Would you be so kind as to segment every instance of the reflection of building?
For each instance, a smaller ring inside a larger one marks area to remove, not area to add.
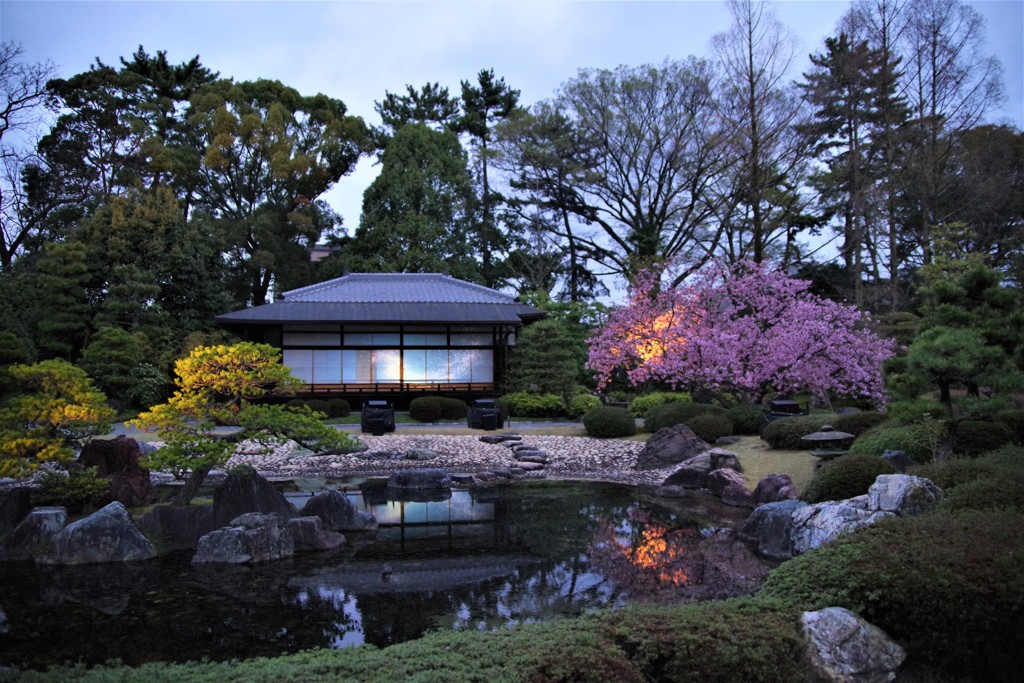
[[[353,274],[285,293],[276,302],[217,316],[217,323],[249,340],[279,346],[283,351],[283,362],[306,383],[306,393],[356,397],[387,393],[399,397],[429,392],[469,396],[500,394],[508,350],[514,344],[516,332],[525,324],[544,317],[544,312],[517,302],[510,295],[440,274]]]

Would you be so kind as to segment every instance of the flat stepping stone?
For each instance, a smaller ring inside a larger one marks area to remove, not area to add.
[[[478,438],[482,442],[492,444],[498,444],[510,442],[516,442],[521,441],[522,436],[518,434],[498,434],[496,435],[485,435]]]
[[[540,470],[544,469],[544,464],[538,462],[522,461],[515,467],[526,472],[531,472]]]
[[[521,464],[530,463],[547,464],[550,460],[544,455],[540,455],[529,454],[516,457],[521,466]]]
[[[463,473],[457,474],[451,474],[451,482],[458,484],[471,484],[475,481],[475,477],[473,474]]]
[[[534,448],[530,449],[526,449],[517,451],[514,452],[514,456],[518,459],[528,456],[536,456],[549,457],[549,455],[546,451],[539,449]]]

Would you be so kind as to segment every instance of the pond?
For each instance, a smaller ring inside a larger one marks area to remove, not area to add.
[[[343,487],[355,504],[376,514],[381,526],[375,534],[349,534],[347,547],[254,566],[190,565],[190,553],[174,554],[146,562],[53,568],[17,562],[4,566],[0,580],[0,664],[31,668],[74,662],[94,664],[117,658],[133,666],[149,661],[226,660],[285,654],[313,648],[342,648],[367,643],[381,647],[421,637],[429,631],[452,629],[486,630],[645,601],[672,602],[721,598],[755,592],[771,567],[725,529],[738,527],[748,513],[699,495],[673,500],[654,498],[635,488],[610,484],[546,482],[454,491],[434,500],[391,500],[381,481],[367,481]],[[300,508],[307,493],[288,494]]]

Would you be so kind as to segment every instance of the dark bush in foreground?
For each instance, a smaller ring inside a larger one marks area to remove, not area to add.
[[[981,457],[981,462],[996,464],[1002,466],[1017,468],[1024,468],[1024,446],[1005,446],[986,453]]]
[[[995,418],[997,421],[1003,424],[1011,430],[1015,443],[1024,445],[1024,409],[1018,409],[1014,410],[1004,410],[996,413]]]
[[[710,404],[678,402],[671,402],[650,408],[647,412],[644,421],[644,430],[652,434],[664,427],[668,427],[686,423],[690,419],[699,415],[710,414],[723,414],[725,410],[718,406]]]
[[[635,435],[636,431],[635,419],[628,409],[603,406],[587,411],[582,420],[586,431],[589,436],[600,438],[611,438]]]
[[[932,462],[910,468],[908,474],[929,479],[946,493],[960,485],[984,478],[998,477],[999,468],[997,464],[981,459],[967,459],[959,458],[944,462]]]
[[[332,418],[340,418],[349,416],[351,413],[351,408],[349,403],[345,399],[335,398],[327,400],[327,415]]]
[[[756,681],[795,683],[806,680],[798,612],[776,601],[741,599],[673,607],[652,606],[603,611],[584,617],[485,632],[437,632],[420,639],[380,649],[369,647],[340,650],[315,650],[273,659],[258,659],[220,663],[148,664],[136,669],[120,667],[77,667],[53,670],[47,673],[26,672],[18,679],[30,683],[71,679],[79,683],[178,683],[182,681],[229,683],[304,683],[308,681],[362,681],[366,683],[391,683],[398,681],[462,683],[485,681],[490,683],[575,681],[583,683],[666,681],[682,683],[750,683]]]
[[[77,514],[83,511],[97,508],[110,500],[110,480],[99,476],[96,467],[83,468],[79,465],[72,464],[69,471],[46,471],[40,475],[37,482],[41,488],[38,499],[40,505],[65,507],[68,513]]]
[[[956,443],[955,452],[970,457],[976,457],[981,454],[1012,443],[1015,435],[1005,423],[997,421],[965,420],[956,424]]]
[[[840,414],[833,416],[831,424],[836,430],[846,432],[858,436],[869,430],[885,422],[889,418],[885,414],[875,411],[862,411],[854,413]]]
[[[809,415],[777,419],[765,425],[761,432],[761,438],[768,443],[771,448],[789,450],[809,450],[813,449],[813,444],[802,440],[803,436],[819,431],[822,426],[829,424],[833,416],[829,415]]]
[[[701,439],[710,444],[714,444],[719,437],[729,436],[733,434],[733,426],[730,420],[722,414],[701,414],[688,419],[685,424]]]
[[[466,402],[460,399],[444,397],[440,397],[439,400],[441,411],[441,416],[443,419],[460,420],[467,417],[468,407]]]
[[[816,470],[801,498],[810,503],[841,500],[866,494],[878,475],[895,473],[896,469],[890,462],[878,456],[862,455],[845,455],[823,465]]]
[[[729,419],[733,426],[733,433],[740,435],[755,435],[759,434],[762,426],[762,410],[760,406],[752,405],[737,405],[725,410],[724,416]]]
[[[971,677],[979,681],[1017,681],[1024,666],[1024,610],[1020,609],[1024,588],[1024,572],[1020,572],[1020,558],[1024,556],[1024,513],[1004,510],[930,514],[919,517],[883,521],[787,562],[773,571],[759,596],[792,601],[805,610],[835,605],[854,610],[904,645],[913,660],[928,663],[955,676]]]
[[[409,413],[411,418],[420,422],[426,422],[430,423],[435,422],[441,418],[442,414],[441,400],[437,397],[430,396],[428,397],[418,397],[413,399],[410,404]]]
[[[880,456],[887,450],[898,450],[904,452],[917,462],[922,463],[930,461],[934,457],[927,430],[932,425],[911,425],[894,427],[882,426],[871,429],[861,435],[854,441],[849,450],[849,454],[863,454]]]
[[[962,484],[946,492],[941,504],[943,509],[952,511],[961,510],[988,510],[1015,509],[1020,512],[1024,512],[1024,473],[1017,471],[1005,471],[997,478],[980,478]]]

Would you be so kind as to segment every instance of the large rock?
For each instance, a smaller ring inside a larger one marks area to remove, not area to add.
[[[27,486],[11,486],[0,489],[0,541],[14,530],[18,525],[29,513],[32,509],[32,488]]]
[[[137,522],[137,526],[141,531],[158,540],[161,545],[169,550],[178,550],[195,549],[200,538],[215,529],[213,505],[192,505],[186,506],[158,505],[153,507],[141,516]]]
[[[735,452],[719,448],[712,448],[709,452],[712,470],[725,469],[730,469],[738,472],[742,472],[742,467]]]
[[[721,497],[727,486],[734,483],[746,490],[746,478],[740,473],[733,469],[725,468],[715,469],[708,473],[706,477],[706,486],[709,492],[716,496]]]
[[[788,500],[798,499],[798,492],[789,475],[785,474],[768,474],[760,481],[754,491],[753,502],[754,506]]]
[[[660,429],[648,439],[643,449],[638,455],[636,469],[641,470],[666,468],[671,465],[683,462],[702,452],[709,450],[710,446],[698,437],[686,425],[678,425]]]
[[[724,504],[728,506],[750,508],[754,507],[753,502],[753,493],[747,488],[745,484],[734,482],[729,482],[722,491],[721,495],[721,499]],[[715,470],[718,471],[729,471],[727,470]]]
[[[150,504],[155,498],[149,472],[138,463],[142,454],[139,444],[134,439],[121,435],[114,439],[93,439],[84,446],[77,462],[86,467],[96,467],[98,475],[110,480],[110,498],[131,507]]]
[[[810,670],[809,680],[832,683],[888,683],[896,679],[896,674],[906,657],[905,651],[882,630],[864,620],[854,612],[840,607],[830,607],[814,612],[805,612],[801,617],[802,631],[807,643],[807,658]]]
[[[332,490],[319,493],[310,498],[299,513],[301,517],[316,516],[322,520],[324,529],[335,532],[352,531],[366,531],[376,529],[378,525],[376,518],[370,513],[360,510],[341,492]]]
[[[391,489],[448,489],[452,486],[450,477],[444,470],[437,468],[399,470],[392,473],[388,480],[387,486]]]
[[[707,451],[685,460],[676,471],[671,474],[662,482],[662,486],[680,486],[686,488],[705,488],[707,476],[711,471],[711,456]]]
[[[868,491],[868,509],[891,512],[901,516],[912,516],[921,514],[939,503],[943,496],[942,490],[929,479],[903,474],[886,474],[878,476]]]
[[[230,525],[216,530],[200,538],[192,563],[223,563],[230,564],[259,563],[289,557],[294,554],[294,540],[285,518],[276,514],[246,513],[231,521]]]
[[[267,514],[275,514],[286,520],[296,515],[295,507],[289,503],[283,494],[264,478],[253,470],[229,473],[224,481],[214,492],[213,500],[214,520],[214,528],[219,528],[227,525],[239,516],[252,512]]]
[[[294,540],[294,551],[319,551],[332,549],[345,544],[346,540],[344,534],[324,529],[322,519],[316,515],[306,517],[296,517],[288,520],[288,527]]]
[[[792,534],[794,554],[801,554],[865,526],[869,526],[887,517],[895,517],[895,513],[878,510],[869,510],[845,504],[845,500],[838,502],[826,502],[802,507],[793,512],[793,527]]]
[[[80,564],[133,561],[150,559],[158,555],[155,547],[146,539],[133,522],[127,510],[121,503],[112,502],[95,513],[64,528],[53,537],[49,549],[36,560],[44,564],[76,565]]]
[[[758,554],[773,559],[788,559],[793,557],[792,529],[793,523],[792,515],[797,509],[807,506],[806,502],[798,499],[766,503],[755,508],[739,531],[740,539],[756,544]]]
[[[32,510],[18,525],[8,537],[0,549],[0,561],[23,561],[32,559],[39,550],[48,546],[54,536],[65,527],[67,514],[66,509],[62,507],[40,507]]]

